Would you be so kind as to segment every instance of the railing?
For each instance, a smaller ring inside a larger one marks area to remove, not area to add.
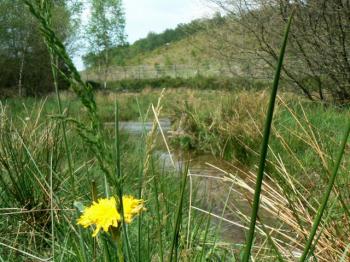
[[[216,65],[193,65],[176,64],[172,65],[147,65],[125,66],[113,66],[108,69],[107,77],[107,81],[116,81],[126,79],[152,79],[165,77],[180,78],[189,78],[198,76],[213,77],[219,76],[224,77],[230,77],[234,76],[264,79],[269,79],[272,77],[267,73],[271,70],[265,66],[260,67],[258,70],[255,65],[254,69],[247,66],[237,66],[227,67]],[[102,82],[104,79],[105,72],[103,68],[99,68],[101,69],[87,70],[81,73],[85,80],[90,80]]]

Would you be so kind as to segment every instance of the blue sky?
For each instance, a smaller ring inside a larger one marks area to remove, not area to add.
[[[173,28],[180,23],[185,23],[197,18],[210,16],[215,10],[214,6],[210,6],[206,0],[124,0],[123,4],[124,6],[126,18],[126,33],[128,37],[128,41],[132,43],[136,40],[145,37],[150,31],[158,33],[163,31],[168,28]],[[83,70],[83,64],[79,55],[75,55],[74,61],[79,70]],[[88,11],[86,11],[86,17],[88,17]]]

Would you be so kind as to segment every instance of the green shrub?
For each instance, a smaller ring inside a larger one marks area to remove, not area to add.
[[[172,78],[168,76],[159,78],[147,79],[128,79],[112,82],[108,84],[109,88],[120,91],[134,91],[138,92],[146,88],[176,88],[185,87],[194,89],[205,90],[245,90],[249,89],[260,90],[265,88],[269,85],[268,81],[257,80],[253,80],[241,77],[230,78],[214,77],[206,77],[200,75],[190,78]]]

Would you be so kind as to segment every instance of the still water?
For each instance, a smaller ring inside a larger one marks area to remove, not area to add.
[[[159,134],[156,154],[162,164],[163,162],[165,168],[171,170],[183,170],[185,165],[188,163],[190,177],[189,182],[196,199],[200,199],[200,203],[193,204],[192,211],[204,213],[210,211],[212,218],[212,225],[218,225],[220,222],[220,230],[223,240],[229,242],[238,244],[243,243],[245,238],[244,233],[244,229],[240,225],[241,223],[235,211],[237,208],[246,214],[250,213],[249,206],[247,202],[232,188],[232,183],[224,179],[226,173],[221,170],[235,174],[237,173],[237,169],[234,168],[232,164],[228,162],[210,155],[195,155],[180,151],[173,151],[169,154],[165,147],[161,135]],[[152,129],[153,123],[149,122],[128,121],[126,122],[120,122],[119,126],[121,130],[132,135],[140,135],[148,132]],[[158,120],[167,139],[171,132],[171,120],[164,118]],[[106,123],[106,126],[114,127],[114,123]]]

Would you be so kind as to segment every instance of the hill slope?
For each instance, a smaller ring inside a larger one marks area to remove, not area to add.
[[[163,32],[158,34],[150,32],[146,38],[141,39],[130,45],[129,44],[111,49],[109,51],[111,58],[111,64],[117,66],[148,64],[163,64],[196,63],[199,55],[203,58],[203,51],[200,55],[198,50],[203,50],[207,39],[206,30],[208,27],[213,25],[217,26],[224,22],[224,18],[218,15],[210,19],[197,19],[187,24],[180,24],[174,29],[168,29]],[[87,68],[92,68],[98,65],[99,54],[90,53],[82,57]]]

